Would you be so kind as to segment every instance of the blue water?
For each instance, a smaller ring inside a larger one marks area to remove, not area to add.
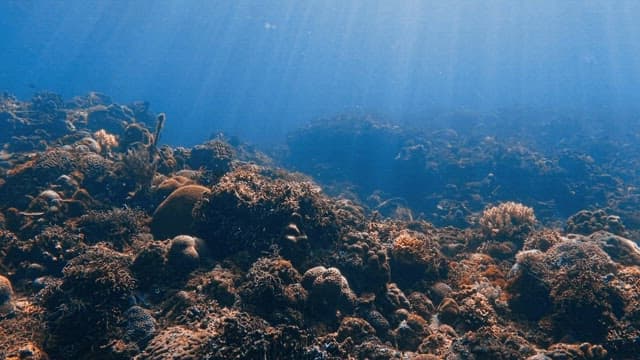
[[[640,26],[636,25],[640,14],[639,1],[416,1],[332,0],[312,1],[199,1],[5,0],[0,2],[0,89],[28,99],[34,91],[51,90],[68,98],[94,90],[108,94],[118,103],[147,99],[155,111],[166,111],[168,118],[164,141],[188,145],[198,143],[219,130],[256,142],[281,142],[286,132],[314,119],[344,112],[369,112],[400,122],[426,122],[436,112],[460,109],[483,111],[513,107],[528,107],[593,114],[606,121],[633,119],[640,103]]]

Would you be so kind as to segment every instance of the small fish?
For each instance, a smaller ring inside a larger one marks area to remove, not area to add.
[[[41,216],[45,214],[45,212],[21,212],[18,214],[25,216],[34,217]]]
[[[4,151],[0,151],[0,160],[7,161],[11,159],[12,158],[12,154]]]

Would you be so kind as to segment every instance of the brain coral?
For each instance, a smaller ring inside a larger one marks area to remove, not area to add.
[[[356,298],[355,294],[351,289],[347,280],[337,268],[326,268],[322,266],[317,266],[306,271],[301,281],[302,286],[309,291],[309,304],[312,315],[331,320],[331,315],[335,316],[336,310],[340,310],[346,314],[350,313],[353,309]]]
[[[177,189],[168,196],[158,207],[154,213],[151,224],[151,230],[155,238],[160,239],[171,238],[178,235],[192,233],[192,228],[194,221],[192,213],[195,204],[206,196],[210,191],[208,188],[198,185],[187,185]]]

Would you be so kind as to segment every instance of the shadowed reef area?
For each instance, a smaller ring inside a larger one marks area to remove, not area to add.
[[[6,94],[0,97],[0,240],[0,359],[531,359],[635,359],[640,349],[640,276],[638,163],[638,129],[608,129],[605,123],[589,128],[557,115],[501,112],[490,116],[455,112],[434,120],[432,128],[412,129],[386,124],[367,117],[341,117],[317,121],[290,134],[283,149],[267,155],[244,143],[219,136],[192,148],[159,145],[166,116],[152,113],[144,102],[120,106],[104,95],[93,93],[67,101],[52,93],[41,93],[24,102]]]

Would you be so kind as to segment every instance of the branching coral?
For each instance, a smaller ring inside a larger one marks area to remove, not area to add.
[[[198,145],[193,148],[188,163],[190,167],[194,169],[205,168],[218,177],[229,171],[231,167],[232,160],[235,156],[233,148],[227,143],[219,139],[214,139],[202,145]]]
[[[44,272],[56,275],[60,275],[62,269],[68,261],[77,255],[82,245],[82,235],[72,233],[60,226],[49,226],[36,235],[28,241],[20,241],[16,238],[9,244],[8,255],[5,259],[6,262],[15,268],[16,276],[23,277],[32,278],[40,275]]]
[[[143,353],[135,357],[136,360],[159,360],[171,358],[190,360],[202,359],[202,348],[207,337],[206,331],[196,330],[192,330],[179,326],[173,326],[164,330],[154,337],[150,342]]]
[[[301,309],[303,304],[299,300],[306,300],[307,292],[296,284],[301,280],[301,276],[289,261],[276,257],[264,257],[257,260],[246,275],[246,281],[240,289],[240,295],[245,306],[266,319],[275,322],[289,322],[293,319],[302,317],[295,312]]]
[[[533,209],[522,204],[514,202],[507,202],[485,209],[480,219],[480,223],[481,229],[486,238],[501,241],[512,241],[518,239],[521,244],[524,239],[522,238],[532,230],[536,222],[535,215]]]
[[[155,168],[153,158],[149,151],[143,147],[138,147],[133,149],[129,149],[122,159],[121,168],[121,173],[129,178],[133,181],[133,193],[143,190],[148,190],[151,186],[153,177],[155,173]]]
[[[93,135],[96,140],[101,147],[103,155],[109,155],[112,149],[118,146],[118,140],[116,136],[107,132],[106,130],[103,129],[96,131]]]

